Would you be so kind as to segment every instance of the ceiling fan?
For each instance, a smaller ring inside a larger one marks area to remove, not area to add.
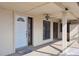
[[[61,3],[57,2],[59,3],[55,2],[56,5],[63,9],[61,12],[67,12],[74,16],[77,20],[79,18],[71,11],[73,10],[71,10],[66,6],[60,2]],[[49,13],[45,13],[44,15],[46,20],[51,19],[61,19],[54,16],[52,17]]]
[[[48,13],[44,13],[46,14],[43,14],[46,20],[53,19],[61,19],[54,16],[52,16]]]

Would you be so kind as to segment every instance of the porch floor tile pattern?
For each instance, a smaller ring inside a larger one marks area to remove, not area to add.
[[[58,40],[38,46],[35,47],[31,46],[30,49],[26,49],[26,48],[24,50],[22,49],[22,51],[19,51],[19,53],[11,54],[11,56],[73,56],[74,55],[74,56],[79,56],[79,43],[78,42],[75,42],[68,48],[64,52],[62,52],[62,43],[61,43],[62,41],[61,40]],[[29,50],[30,50],[30,53]],[[30,49],[31,49],[31,50]],[[27,50],[27,51],[26,51]]]
[[[47,44],[47,45],[33,51],[33,52],[23,55],[24,56],[79,56],[79,43],[76,41],[65,50],[62,52],[62,46],[61,42],[63,41],[56,41],[58,42]]]
[[[44,44],[46,45],[37,46],[41,48],[37,48],[36,46],[36,48],[34,47],[33,51],[27,54],[23,55],[24,56],[58,56],[62,51],[62,50],[61,46],[62,48],[61,44],[61,40],[60,40],[56,42],[55,41],[50,43]]]
[[[71,46],[62,53],[59,55],[64,56],[79,56],[79,44],[76,40]]]
[[[62,56],[79,56],[79,49],[75,48],[68,48],[68,49],[64,51],[61,55]]]
[[[60,55],[59,54],[61,51],[61,43],[60,45],[61,41],[62,40],[55,40],[53,41],[39,46],[33,47],[33,46],[21,48],[22,49],[17,50],[17,52],[12,54],[6,55],[9,56],[24,56],[28,55],[29,56],[34,56],[32,55],[37,56],[48,56],[46,55],[51,56],[51,55],[54,56]],[[53,52],[53,53],[52,54],[52,52]]]

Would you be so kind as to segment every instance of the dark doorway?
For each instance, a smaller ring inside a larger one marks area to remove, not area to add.
[[[53,38],[56,39],[58,38],[58,23],[57,22],[53,22]]]
[[[28,46],[32,45],[33,33],[33,18],[32,17],[28,17]]]

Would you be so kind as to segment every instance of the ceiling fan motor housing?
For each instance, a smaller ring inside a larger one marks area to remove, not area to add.
[[[66,8],[64,9],[67,11],[70,9]]]

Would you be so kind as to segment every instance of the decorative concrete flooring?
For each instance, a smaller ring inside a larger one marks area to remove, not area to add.
[[[70,42],[68,42],[68,44],[69,45],[68,48],[66,50],[64,50],[64,52],[62,52],[62,40],[55,40],[55,41],[41,45],[40,46],[33,47],[32,45],[31,47],[28,48],[23,48],[17,51],[16,53],[12,54],[10,56],[79,56],[79,43],[77,41],[73,42],[73,44],[70,44]],[[72,42],[71,43],[72,43]]]
[[[61,55],[62,56],[79,56],[79,49],[75,48],[68,48],[68,49],[64,51]]]
[[[24,56],[56,56],[60,55],[61,51],[62,53],[62,48],[61,44],[62,44],[60,40],[56,41],[49,43],[39,46],[33,48],[32,47],[33,51],[27,54],[23,55]]]
[[[67,49],[62,52],[62,41],[58,41],[54,43],[50,43],[40,48],[35,50],[30,53],[23,55],[24,56],[79,56],[79,43],[77,41],[73,41],[73,45],[71,42],[71,45],[69,41],[68,44],[70,44]]]
[[[21,48],[22,49],[17,49],[16,53],[14,53],[7,56],[23,56],[21,55],[28,56],[34,56],[32,55],[37,56],[46,56],[47,55],[52,56],[56,56],[60,54],[61,50],[61,40],[54,40],[53,42],[47,43],[39,46],[33,47],[33,46]]]
[[[61,52],[61,56],[79,56],[79,44],[76,40],[71,46],[62,53]]]

